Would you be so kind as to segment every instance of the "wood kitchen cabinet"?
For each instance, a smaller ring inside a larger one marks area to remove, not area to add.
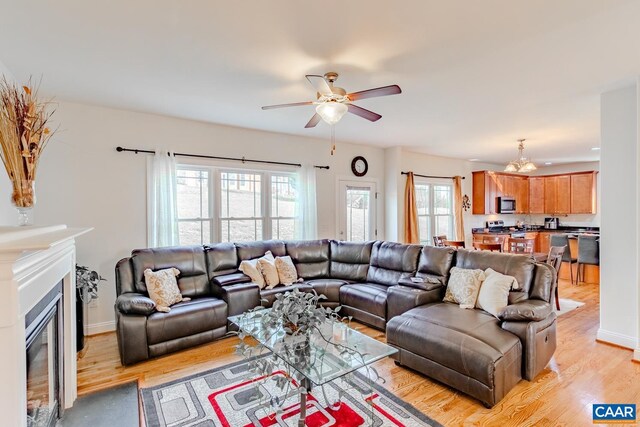
[[[557,209],[557,204],[556,206],[557,198],[557,176],[544,177],[544,213],[555,213]]]
[[[571,179],[570,175],[559,175],[555,176],[544,177],[544,213],[551,214],[567,214],[571,213]]]
[[[472,214],[497,214],[497,197],[511,197],[516,199],[516,213],[523,214],[528,212],[529,194],[527,177],[489,171],[478,171],[473,173],[473,191]]]
[[[529,213],[534,214],[541,214],[545,213],[545,202],[544,177],[530,177],[528,180],[529,202],[528,203]]]
[[[515,192],[514,197],[516,200],[516,213],[521,214],[525,214],[530,212],[529,204],[529,181],[527,177],[514,177]]]
[[[571,181],[570,200],[570,212],[576,214],[595,214],[597,209],[596,205],[597,201],[596,193],[597,183],[596,178],[597,180],[596,172],[587,172],[589,173],[577,174],[572,174],[570,177]]]

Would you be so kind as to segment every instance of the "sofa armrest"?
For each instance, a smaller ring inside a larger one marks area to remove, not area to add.
[[[421,282],[417,282],[413,281],[411,277],[404,277],[399,280],[398,285],[428,291],[434,290],[439,288],[443,286],[443,285],[439,280],[430,278],[417,278],[422,280]]]
[[[232,316],[244,313],[245,312],[250,309],[260,306],[260,289],[258,285],[252,282],[244,283],[239,283],[222,286],[214,281],[212,283],[212,295],[225,301],[228,306],[228,316]]]
[[[509,305],[502,310],[499,314],[499,318],[506,321],[541,321],[548,317],[553,312],[552,307],[548,302],[540,300],[528,300]]]
[[[443,292],[444,288],[442,285],[430,290],[424,290],[406,286],[399,285],[390,287],[387,293],[387,321],[405,312],[421,305],[427,304],[439,301],[443,298]]]
[[[143,315],[147,316],[154,312],[156,305],[149,297],[139,293],[124,293],[117,297],[116,302],[116,308],[120,313],[127,314]]]
[[[217,276],[212,279],[212,283],[221,286],[227,286],[236,284],[241,283],[246,283],[251,282],[250,277],[240,272],[236,273],[221,275]]]
[[[539,321],[503,321],[501,327],[505,330],[514,334],[520,339],[522,344],[523,372],[523,378],[529,381],[531,381],[545,368],[551,359],[556,349],[556,316],[555,312],[551,312],[547,317]]]

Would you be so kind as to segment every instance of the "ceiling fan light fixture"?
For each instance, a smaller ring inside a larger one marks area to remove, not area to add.
[[[347,105],[339,102],[333,101],[329,101],[319,104],[316,108],[316,112],[321,116],[324,121],[330,125],[334,125],[339,122],[344,115],[348,109]]]

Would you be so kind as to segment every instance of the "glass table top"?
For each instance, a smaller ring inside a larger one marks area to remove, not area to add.
[[[251,336],[314,384],[322,385],[397,352],[395,348],[374,339],[349,327],[344,323],[328,319],[315,330],[306,335],[287,335],[282,326],[274,327],[267,327],[261,322],[261,318],[270,309],[266,309],[229,317],[229,321],[235,324],[246,334]]]

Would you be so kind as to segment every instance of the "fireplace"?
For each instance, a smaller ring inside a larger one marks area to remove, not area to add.
[[[52,426],[64,410],[72,406],[77,396],[76,362],[75,295],[75,238],[91,230],[62,226],[41,227],[0,227],[0,288],[3,294],[0,300],[0,366],[4,367],[0,381],[0,425],[13,427]]]
[[[50,427],[55,425],[57,419],[61,412],[60,405],[60,393],[62,386],[60,363],[63,357],[61,353],[62,345],[61,341],[62,313],[62,282],[59,282],[34,308],[29,311],[25,317],[26,355],[26,372],[27,378],[26,391],[27,397],[26,414],[28,427]]]

